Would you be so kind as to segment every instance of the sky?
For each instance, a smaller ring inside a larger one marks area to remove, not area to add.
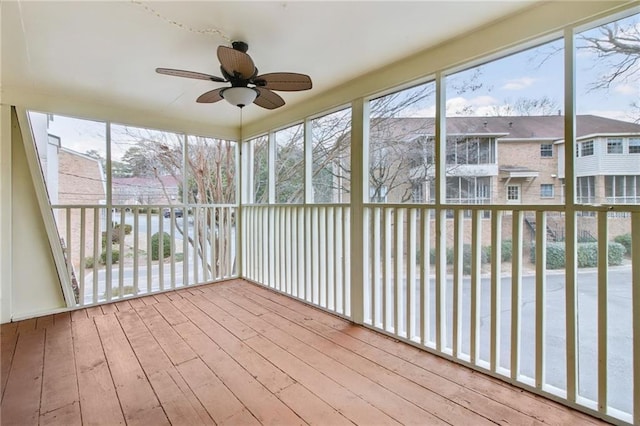
[[[558,40],[502,58],[447,76],[447,116],[472,115],[476,116],[509,115],[508,108],[521,99],[548,99],[554,107],[553,112],[564,112],[563,100],[564,82],[562,41]],[[635,79],[617,81],[607,89],[593,89],[592,84],[611,68],[607,61],[599,58],[594,53],[578,49],[576,56],[576,97],[578,114],[592,114],[631,122],[639,117],[633,114],[630,103],[640,101],[640,62],[631,70],[635,75]],[[60,136],[63,145],[79,152],[95,150],[105,155],[106,150],[105,137],[107,127],[102,123],[56,116],[50,124],[50,133]],[[419,117],[435,117],[434,97],[430,97],[422,104],[403,112],[401,115]],[[635,25],[636,32],[640,34],[640,14],[618,21],[621,26]],[[112,158],[117,161],[124,153],[126,146],[113,145]],[[461,84],[466,82],[476,87],[460,89]],[[585,35],[596,34],[598,28],[584,32]]]

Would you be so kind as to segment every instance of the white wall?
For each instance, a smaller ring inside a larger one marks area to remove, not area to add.
[[[7,106],[3,106],[2,159],[2,221],[2,322],[36,316],[58,310],[66,307],[52,253],[36,193],[16,116],[12,114],[9,132],[5,131]],[[10,152],[10,174],[4,174],[4,152]],[[10,188],[10,193],[5,192],[5,178]],[[5,236],[10,241],[8,246],[5,242]],[[5,263],[9,272],[5,272]]]
[[[0,323],[4,323],[10,321],[11,317],[11,267],[12,263],[11,236],[11,175],[12,171],[11,158],[11,110],[9,106],[4,105],[0,105]]]

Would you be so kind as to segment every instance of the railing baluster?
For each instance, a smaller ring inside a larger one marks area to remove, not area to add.
[[[152,290],[152,249],[151,238],[152,234],[151,216],[151,212],[150,208],[146,208],[146,220],[147,238],[146,242],[147,254],[147,268],[146,272],[147,278],[147,293],[150,293]]]
[[[536,254],[536,295],[535,299],[536,307],[536,339],[535,374],[536,388],[543,389],[546,380],[545,373],[545,363],[546,329],[545,325],[546,317],[545,295],[546,293],[546,237],[547,221],[546,212],[542,211],[536,211],[536,242],[535,246]]]
[[[319,224],[319,248],[318,252],[319,260],[319,279],[320,293],[319,304],[323,307],[327,308],[327,265],[326,252],[327,240],[326,217],[326,207],[320,207]]]
[[[607,318],[608,314],[607,307],[608,279],[608,246],[607,211],[599,211],[597,217],[598,223],[597,227],[598,251],[598,276],[597,299],[597,313],[598,323],[597,327],[598,345],[597,353],[598,355],[598,394],[597,398],[598,404],[598,410],[603,413],[607,413]]]
[[[171,289],[176,289],[176,253],[175,240],[176,236],[175,231],[175,212],[172,206],[170,217],[170,224],[171,246]]]
[[[294,266],[293,261],[292,238],[293,230],[293,224],[292,220],[293,216],[293,209],[290,205],[284,208],[285,212],[284,220],[285,224],[284,232],[285,238],[284,242],[286,259],[285,260],[286,270],[285,268],[286,276],[286,292],[289,296],[293,294],[293,270]]]
[[[459,358],[461,347],[461,303],[460,290],[462,286],[463,278],[463,262],[464,258],[462,254],[464,246],[464,235],[463,231],[464,225],[464,209],[455,210],[453,222],[454,240],[453,254],[454,258],[453,262],[454,266],[453,271],[453,302],[452,335],[452,355]]]
[[[334,248],[333,252],[334,262],[334,308],[336,312],[342,313],[341,303],[342,293],[342,214],[342,207],[334,207]]]
[[[138,207],[134,207],[133,210],[134,217],[133,230],[132,228],[134,242],[133,240],[133,291],[136,296],[139,292],[139,211]]]
[[[66,252],[65,261],[66,259],[67,274],[69,278],[68,282],[72,282],[73,274],[72,253],[71,230],[71,208],[66,208],[65,211],[66,233],[66,239],[65,244]]]
[[[312,223],[312,207],[305,207],[305,227],[304,231],[305,239],[305,264],[307,265],[305,269],[305,286],[304,299],[309,302],[313,300],[312,296],[313,280],[313,270],[312,251],[313,247]]]
[[[478,210],[472,210],[472,226],[471,230],[472,234],[471,253],[471,300],[470,337],[470,359],[473,364],[478,364],[479,357],[480,337],[480,317],[481,285],[480,267],[479,256],[481,250],[480,246],[481,242],[481,221],[480,216],[481,212]]]
[[[100,208],[94,208],[94,235],[93,242],[94,240],[93,253],[94,262],[93,275],[92,300],[93,305],[98,302],[98,293],[99,263],[99,250],[101,247],[100,220]]]
[[[371,253],[370,257],[371,261],[370,270],[371,268],[372,304],[372,325],[375,327],[381,327],[384,329],[383,317],[382,312],[384,309],[382,293],[381,260],[381,234],[380,230],[381,210],[379,207],[373,207],[370,215],[371,221]]]
[[[158,219],[158,275],[158,282],[159,290],[164,290],[164,281],[163,283],[164,275],[164,222],[163,209],[159,208],[157,213]]]
[[[382,305],[383,327],[384,330],[389,331],[390,327],[389,324],[391,320],[390,309],[390,300],[389,293],[391,286],[392,271],[391,264],[391,209],[389,208],[383,207],[383,236],[384,254],[382,264]]]
[[[428,341],[428,332],[430,323],[429,316],[427,311],[429,304],[430,262],[430,210],[425,208],[421,210],[420,223],[420,248],[421,252],[420,273],[420,299],[419,322],[419,326],[421,334],[421,344],[426,346]]]
[[[408,211],[407,230],[408,247],[407,254],[407,271],[408,281],[405,287],[406,289],[406,322],[407,338],[413,340],[415,334],[414,319],[416,315],[415,310],[414,302],[416,275],[416,209],[411,207]]]
[[[343,220],[343,274],[343,311],[346,316],[350,316],[350,288],[351,280],[350,261],[348,261],[348,256],[351,252],[351,241],[350,239],[351,231],[350,227],[352,226],[350,220],[351,212],[349,207],[345,207],[344,211]]]
[[[217,280],[219,276],[218,271],[218,263],[217,259],[219,256],[219,247],[216,246],[221,237],[219,222],[217,225],[215,218],[218,211],[218,207],[208,207],[210,222],[208,236],[210,250],[209,251],[210,262],[209,268],[211,277],[211,281]],[[244,261],[247,261],[246,257]]]
[[[312,246],[311,244],[310,254],[312,258],[311,262],[312,268],[312,274],[311,301],[313,303],[319,304],[319,261],[318,257],[319,251],[319,209],[313,207],[312,211],[311,228],[312,232],[311,237]]]
[[[124,229],[125,223],[125,208],[121,206],[120,211],[120,225],[118,229],[119,252],[118,261],[118,265],[119,269],[118,274],[118,280],[119,298],[122,298],[124,295],[124,269],[125,247],[125,233]]]
[[[523,221],[523,211],[512,211],[512,256],[511,305],[510,367],[510,376],[513,380],[517,380],[519,376],[520,365],[521,319],[521,307],[522,270],[521,266],[523,250],[523,231],[522,227]]]
[[[182,222],[183,222],[183,284],[181,284],[185,287],[189,285],[189,244],[188,240],[189,230],[189,216],[190,206],[186,205],[184,207]]]
[[[193,278],[194,284],[199,284],[199,271],[200,255],[201,253],[198,246],[200,241],[200,220],[199,207],[194,207],[194,211],[193,242]]]
[[[81,221],[80,228],[80,267],[79,276],[77,280],[78,288],[78,299],[77,304],[81,306],[84,305],[85,277],[85,256],[86,234],[86,208],[82,207],[80,210],[81,217],[80,220]],[[94,260],[94,268],[95,266],[95,258]]]
[[[490,368],[494,373],[498,370],[500,362],[500,346],[501,308],[500,304],[501,298],[501,257],[502,211],[494,209],[491,213],[491,243],[492,247],[491,260],[491,325],[490,348]]]
[[[402,311],[402,304],[403,300],[402,295],[402,284],[403,268],[402,262],[403,254],[402,252],[404,247],[403,240],[403,232],[404,210],[405,209],[397,208],[394,211],[394,216],[395,238],[393,239],[394,259],[394,274],[393,278],[394,286],[394,332],[399,335],[401,335]]]
[[[326,306],[328,309],[335,310],[335,282],[334,259],[334,244],[335,240],[334,235],[334,207],[327,207],[326,224],[326,258],[327,272],[326,276],[327,280],[327,299]]]

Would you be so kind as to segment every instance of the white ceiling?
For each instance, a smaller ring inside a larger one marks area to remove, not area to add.
[[[204,92],[219,87],[220,83],[165,76],[154,73],[156,67],[176,68],[220,75],[216,47],[229,42],[224,38],[247,41],[250,54],[261,73],[287,71],[309,74],[315,87],[307,92],[280,92],[287,103],[284,108],[292,108],[299,102],[389,63],[396,61],[531,5],[532,1],[447,1],[375,2],[239,1],[159,2],[19,1],[3,0],[1,4],[2,24],[2,87],[5,92],[9,89],[44,95],[49,99],[90,99],[107,107],[146,111],[150,114],[223,127],[238,122],[239,112],[225,101],[214,104],[196,104],[195,99]],[[245,122],[256,120],[273,113],[252,104],[243,110]],[[215,33],[206,30],[219,30],[223,36]]]

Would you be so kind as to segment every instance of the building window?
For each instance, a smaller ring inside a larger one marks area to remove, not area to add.
[[[447,203],[458,204],[488,204],[490,201],[490,177],[446,177],[446,197]]]
[[[640,154],[640,138],[630,138],[629,141],[629,153],[632,154]]]
[[[554,185],[552,184],[541,184],[540,187],[540,194],[541,198],[553,198],[554,196]]]
[[[553,157],[553,145],[551,144],[541,144],[540,149],[540,153],[541,157],[545,158],[549,158]]]
[[[605,176],[605,194],[608,203],[619,203],[636,204],[640,203],[640,176],[636,175],[629,175],[627,176]]]
[[[622,140],[621,138],[609,138],[607,141],[607,153],[610,154],[621,154],[623,153],[623,149]]]
[[[595,176],[587,176],[583,177],[576,177],[576,199],[578,203],[585,204],[591,204],[595,202]]]
[[[518,185],[508,185],[507,188],[507,202],[511,202],[511,203],[520,201],[520,186]]]
[[[594,154],[594,145],[593,140],[589,140],[591,141],[586,141],[581,143],[580,156],[584,157],[585,156],[590,156]]]

